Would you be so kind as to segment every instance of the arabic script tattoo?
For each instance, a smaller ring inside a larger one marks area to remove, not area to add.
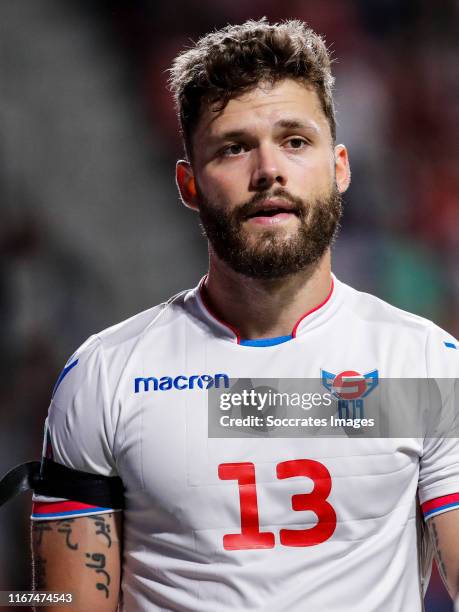
[[[110,548],[112,543],[111,532],[111,526],[106,521],[104,515],[92,515],[88,517],[93,520],[96,528],[96,535],[101,535],[105,538],[107,543],[107,547]],[[112,516],[110,513],[109,518]]]
[[[105,570],[106,560],[105,555],[101,553],[91,553],[87,552],[89,553],[85,553],[85,557],[91,561],[87,563],[86,561],[85,566],[89,568],[94,569],[99,581],[99,577],[105,578],[106,583],[102,582],[96,582],[96,589],[104,592],[106,598],[110,597],[109,596],[109,586],[111,581],[109,573]]]
[[[78,550],[78,543],[71,543],[72,525],[75,519],[69,518],[70,519],[65,519],[57,521],[58,527],[57,531],[66,535],[66,545],[69,549],[74,550]]]

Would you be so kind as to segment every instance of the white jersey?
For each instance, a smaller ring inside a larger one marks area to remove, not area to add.
[[[459,445],[456,439],[390,438],[209,438],[206,386],[230,378],[318,378],[324,373],[377,373],[382,378],[459,378],[459,350],[457,342],[431,322],[395,308],[370,295],[356,291],[334,278],[334,285],[326,301],[300,319],[290,337],[269,341],[246,341],[209,311],[198,287],[90,338],[69,361],[56,386],[48,416],[48,433],[54,460],[74,469],[122,478],[127,493],[124,514],[123,609],[130,612],[159,610],[206,612],[262,611],[267,612],[416,612],[422,610],[423,589],[418,522],[419,500],[426,518],[459,507]],[[33,520],[52,519],[111,511],[82,504],[34,497]]]

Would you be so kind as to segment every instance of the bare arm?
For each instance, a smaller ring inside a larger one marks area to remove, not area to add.
[[[459,593],[459,510],[453,510],[436,516],[428,520],[428,526],[432,542],[434,546],[437,565],[446,588],[453,599],[457,597]]]
[[[122,526],[122,512],[109,513],[56,521],[32,521],[33,588],[37,590],[68,592],[73,593],[72,611],[76,612],[94,610],[101,612],[114,612],[117,608],[120,590]],[[57,612],[63,608],[53,606],[46,608],[51,612]]]

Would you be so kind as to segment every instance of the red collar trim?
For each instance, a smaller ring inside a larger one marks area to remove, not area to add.
[[[332,276],[331,288],[327,296],[324,301],[304,314],[296,323],[293,329],[292,333],[292,337],[295,338],[297,334],[298,328],[300,324],[306,317],[315,312],[324,306],[330,299],[333,293],[334,289],[334,280]]]
[[[211,308],[206,298],[204,285],[207,278],[206,274],[201,280],[198,287],[199,295],[204,306],[210,315],[214,319],[223,326],[230,330],[236,337],[237,344],[240,344],[241,340],[240,332],[234,327],[225,322],[218,316],[215,313]],[[324,306],[330,299],[334,290],[334,280],[332,276],[331,286],[330,290],[325,300],[304,314],[296,323],[292,331],[292,338],[296,338],[299,326],[304,319]]]
[[[218,322],[222,325],[230,330],[236,337],[237,344],[240,344],[241,336],[238,330],[227,323],[217,316],[214,311],[210,307],[205,294],[205,282],[207,278],[206,274],[201,280],[198,287],[200,296],[203,304],[206,309],[211,316]]]

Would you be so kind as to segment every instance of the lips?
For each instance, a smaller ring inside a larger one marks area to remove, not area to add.
[[[286,200],[278,198],[272,198],[274,199],[265,200],[257,204],[246,217],[247,219],[259,217],[273,217],[277,215],[284,215],[293,214],[297,215],[298,210],[295,204]]]

